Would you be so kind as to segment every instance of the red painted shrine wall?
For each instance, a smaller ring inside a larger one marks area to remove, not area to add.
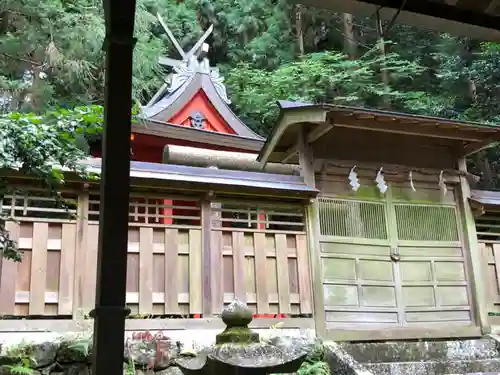
[[[156,136],[135,133],[132,137],[132,160],[155,163],[162,163],[164,146],[168,144],[218,150],[249,152],[247,151],[226,147],[176,139],[172,139]],[[229,134],[236,134],[234,130],[227,124],[210,102],[202,89],[193,96],[189,102],[168,121],[168,123],[183,126],[191,127],[190,118],[191,113],[198,111],[204,115],[205,119],[204,124],[206,130]],[[153,202],[150,199],[149,203],[156,203],[165,206],[161,210],[163,218],[160,223],[167,224],[174,224],[177,217],[184,217],[184,222],[186,216],[200,215],[192,210],[182,209],[182,206],[186,207],[195,205],[194,201],[166,200],[160,200]],[[274,314],[254,314],[254,318],[263,317],[274,317]],[[201,225],[200,219],[191,221],[191,224],[197,225]],[[265,213],[261,213],[259,219],[265,222]],[[92,155],[96,157],[101,157],[101,152],[96,152]],[[260,229],[265,229],[263,224],[259,224]],[[145,206],[142,210],[146,210]]]
[[[197,111],[202,113],[205,118],[204,122],[204,126],[206,130],[229,134],[236,134],[234,130],[230,127],[213,106],[201,88],[184,106],[184,107],[168,120],[168,123],[183,126],[192,127],[190,117],[193,112]],[[207,145],[188,141],[167,139],[148,135],[139,134],[135,134],[132,144],[132,160],[157,163],[162,163],[163,149],[166,144],[205,148],[210,148],[220,150],[224,147]],[[193,210],[182,210],[182,208],[173,208],[170,206],[189,206],[194,204],[194,202],[165,200],[162,205],[167,206],[163,210],[164,219],[163,223],[172,225],[176,218],[182,216],[193,216]],[[192,224],[199,225],[199,223],[193,223]]]
[[[192,112],[199,111],[205,116],[205,129],[221,133],[236,134],[234,130],[230,127],[213,106],[206,95],[203,90],[200,89],[181,110],[176,113],[168,122],[171,123],[186,126],[191,126],[190,121],[190,116]]]

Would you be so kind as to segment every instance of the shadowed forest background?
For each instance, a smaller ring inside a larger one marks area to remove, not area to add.
[[[297,5],[291,5],[281,0],[138,0],[133,95],[137,105],[145,104],[163,83],[168,71],[157,63],[160,55],[178,58],[155,14],[160,13],[176,37],[186,49],[195,43],[203,31],[213,24],[215,29],[208,41],[210,45],[209,58],[212,66],[217,66],[225,78],[233,110],[251,127],[264,136],[268,135],[277,115],[276,100],[281,99],[354,105],[471,121],[500,123],[500,44],[487,43],[378,20],[377,13],[370,17],[360,17]],[[101,48],[104,37],[104,20],[101,2],[97,0],[49,0],[41,2],[33,0],[3,0],[0,5],[0,107],[3,113],[16,112],[42,114],[83,105],[102,105],[104,96],[104,53]],[[500,153],[497,147],[477,154],[471,162],[472,172],[482,176],[481,188],[500,188]]]

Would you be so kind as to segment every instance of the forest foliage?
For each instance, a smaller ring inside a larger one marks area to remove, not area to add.
[[[136,104],[145,104],[162,84],[169,71],[158,64],[158,56],[178,57],[156,17],[159,12],[185,49],[192,46],[204,30],[212,23],[215,30],[209,39],[211,64],[217,66],[225,78],[233,108],[245,123],[264,136],[269,133],[277,114],[276,100],[295,100],[356,105],[457,119],[497,123],[500,119],[500,45],[462,38],[409,26],[382,22],[374,15],[368,18],[339,13],[289,3],[284,0],[137,0],[136,33],[138,40],[134,54],[133,97]],[[33,0],[2,0],[0,7],[0,110],[4,113],[33,113],[34,118],[52,118],[50,113],[81,106],[99,106],[103,104],[105,67],[103,50],[104,24],[101,0],[49,0],[41,2]],[[489,186],[498,185],[496,172],[500,167],[500,156],[493,148],[478,155],[475,167]],[[71,124],[73,119],[70,113],[67,123]]]

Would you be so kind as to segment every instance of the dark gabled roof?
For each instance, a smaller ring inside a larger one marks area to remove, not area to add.
[[[472,190],[470,200],[474,203],[484,206],[491,207],[496,206],[496,207],[500,206],[500,191],[475,190]]]
[[[131,179],[155,180],[159,183],[163,182],[170,187],[175,186],[199,191],[208,189],[221,190],[238,194],[244,194],[249,192],[285,196],[289,198],[309,198],[317,195],[318,191],[305,183],[302,177],[294,175],[285,175],[270,173],[240,171],[166,164],[132,161],[131,165],[130,174]],[[90,172],[101,173],[101,158],[93,158],[85,161]]]
[[[280,162],[271,158],[272,153],[279,157],[287,156],[282,151],[287,150],[292,150],[297,138],[296,134],[303,125],[307,126],[312,134],[309,144],[337,128],[347,128],[424,137],[432,137],[460,142],[466,153],[472,153],[491,146],[500,140],[500,127],[496,125],[451,120],[428,116],[422,116],[358,107],[324,104],[314,104],[286,101],[279,101],[280,111],[280,116],[277,123],[273,128],[260,153],[257,160],[264,164],[269,161]]]
[[[248,137],[225,133],[221,133],[213,131],[181,126],[175,124],[167,123],[155,120],[150,120],[144,123],[133,124],[133,132],[137,134],[142,134],[180,140],[197,142],[198,143],[207,144],[258,153],[261,149],[264,143],[264,138]]]
[[[262,140],[264,139],[247,127],[232,111],[223,99],[219,94],[209,74],[198,72],[193,74],[190,78],[171,93],[168,92],[166,84],[156,96],[154,101],[143,108],[143,115],[148,120],[165,123],[188,103],[191,98],[201,89],[204,91],[212,105],[237,135],[248,138]]]

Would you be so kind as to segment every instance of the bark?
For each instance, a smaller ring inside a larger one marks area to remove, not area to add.
[[[357,55],[357,43],[353,23],[353,16],[348,13],[343,13],[344,37],[344,49],[350,59],[356,59]]]
[[[482,180],[479,186],[483,189],[494,189],[495,185],[494,176],[492,168],[488,158],[484,151],[476,154],[475,159],[476,163],[475,163],[481,174]]]
[[[32,83],[30,90],[30,102],[33,112],[38,112],[41,108],[42,105],[41,100],[42,100],[41,95],[41,91],[40,86],[42,85],[42,81],[40,77],[41,69],[39,66],[32,68],[32,72],[33,76]]]
[[[376,14],[376,27],[378,39],[378,46],[380,54],[382,58],[382,62],[380,67],[381,79],[384,85],[388,88],[390,81],[388,73],[385,69],[385,63],[386,51],[384,37],[384,33],[383,24],[378,11]],[[390,108],[390,102],[389,98],[385,97],[384,96],[382,106],[386,109]]]
[[[304,47],[304,35],[303,31],[302,14],[303,14],[302,10],[302,6],[299,4],[297,4],[295,13],[296,17],[296,23],[295,25],[297,41],[298,44],[299,56],[303,56],[305,52]]]
[[[0,14],[0,34],[5,34],[7,31],[9,23],[9,13],[6,11],[1,11]]]

